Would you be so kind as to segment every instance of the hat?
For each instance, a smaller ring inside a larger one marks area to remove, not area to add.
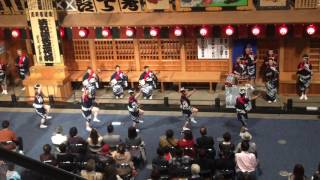
[[[129,94],[134,93],[134,90],[130,89],[128,91]]]
[[[186,89],[183,87],[181,87],[180,90],[180,92],[183,92],[187,90],[188,89]]]
[[[245,132],[240,135],[242,140],[250,141],[252,139],[252,135],[247,131]]]
[[[102,147],[102,148],[100,153],[105,155],[110,153],[110,148],[108,144],[104,144]]]
[[[34,89],[38,89],[42,87],[41,86],[40,84],[36,84],[34,87]]]

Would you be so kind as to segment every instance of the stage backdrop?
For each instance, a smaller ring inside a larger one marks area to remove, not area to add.
[[[245,39],[241,39],[239,40],[235,40],[233,43],[232,55],[232,59],[233,65],[236,61],[237,57],[242,56],[245,48],[247,44],[250,44],[253,49],[254,53],[257,54],[257,41],[255,40]]]
[[[240,6],[247,6],[248,2],[247,0],[180,0],[181,6],[182,7],[226,7],[231,6],[235,7]]]

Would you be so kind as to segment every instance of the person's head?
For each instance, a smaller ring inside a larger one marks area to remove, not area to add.
[[[273,56],[274,54],[274,50],[270,49],[267,51],[267,53],[269,56]]]
[[[168,129],[166,132],[166,138],[169,139],[173,138],[174,137],[174,133],[172,129]]]
[[[90,137],[92,141],[93,144],[98,144],[98,140],[99,136],[97,130],[93,128],[92,129],[90,133]]]
[[[183,87],[180,89],[180,93],[183,95],[186,95],[188,90]]]
[[[231,134],[229,132],[225,132],[223,135],[223,140],[226,142],[230,142],[231,140]]]
[[[71,137],[75,137],[78,133],[77,128],[75,127],[71,127],[69,131],[70,138]]]
[[[194,175],[198,175],[200,172],[200,166],[197,164],[192,164],[191,167],[191,174]]]
[[[236,59],[236,63],[239,64],[241,63],[241,57],[239,57]]]
[[[93,71],[93,70],[89,65],[87,68],[87,73],[91,74]]]
[[[160,157],[164,156],[164,152],[165,153],[163,148],[159,147],[157,149],[157,155]]]
[[[23,53],[22,49],[17,49],[17,54],[18,56],[22,56],[23,54]]]
[[[242,141],[241,144],[241,150],[246,152],[247,151],[249,150],[249,143],[246,141]]]
[[[150,71],[149,70],[149,66],[144,66],[145,73],[146,72]]]
[[[159,180],[161,176],[161,175],[160,171],[156,168],[155,167],[152,171],[150,176],[151,180]]]
[[[42,88],[40,84],[36,84],[34,87],[35,94],[41,94],[41,92]]]
[[[117,152],[121,154],[124,154],[126,150],[126,145],[124,143],[120,143],[122,144],[119,144],[117,148]]]
[[[114,131],[114,127],[111,122],[109,125],[108,123],[107,130],[108,133],[113,133]]]
[[[240,88],[239,94],[241,95],[239,96],[243,96],[241,97],[245,96],[246,93],[246,89],[244,88]]]
[[[62,134],[63,132],[63,127],[60,125],[56,127],[55,132],[57,134]]]
[[[66,153],[67,149],[67,148],[66,144],[63,143],[58,146],[60,147],[58,147],[60,152],[62,153]]]
[[[184,139],[187,140],[192,140],[193,139],[193,135],[191,130],[188,130],[184,131]]]
[[[304,62],[308,62],[309,60],[309,56],[306,54],[305,53],[302,57],[302,61]]]
[[[269,58],[268,63],[269,66],[273,66],[274,62],[273,59]]]
[[[116,72],[119,72],[120,71],[120,67],[121,66],[117,65],[115,67]]]
[[[304,174],[304,168],[302,164],[296,164],[294,167],[293,171],[294,179],[295,180],[303,180],[305,175]]]
[[[110,166],[106,166],[104,170],[104,175],[103,180],[115,180],[117,179],[116,174],[117,176],[116,171],[114,168],[115,167]]]
[[[252,48],[250,44],[247,44],[246,48],[245,46],[245,52],[246,54],[250,54],[252,52]]]
[[[95,161],[96,160],[90,159],[87,161],[86,168],[85,169],[90,172],[93,171],[95,171],[96,164]]]
[[[50,154],[51,152],[51,146],[49,144],[45,144],[44,146],[43,144],[43,152],[46,154]]]
[[[103,155],[107,155],[110,154],[110,148],[108,144],[104,144],[102,147],[101,151],[99,152]]]
[[[200,134],[203,136],[207,135],[207,128],[205,127],[201,127],[200,130]]]
[[[4,120],[3,122],[2,120],[2,128],[4,129],[9,127],[10,125],[9,121],[8,120]]]
[[[132,126],[128,128],[128,138],[131,139],[135,139],[137,136],[137,132],[135,127]]]
[[[240,134],[241,139],[244,141],[249,141],[247,142],[251,141],[252,137],[252,136],[248,131],[245,132]]]
[[[14,171],[15,169],[15,164],[11,163],[9,163],[8,162],[7,167],[9,171]]]
[[[129,89],[128,92],[130,96],[134,96],[135,95],[135,91],[133,89]]]

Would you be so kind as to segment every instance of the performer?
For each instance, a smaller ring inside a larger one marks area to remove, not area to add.
[[[86,130],[90,132],[92,129],[90,125],[90,123],[92,119],[92,115],[94,116],[93,121],[97,122],[101,122],[100,121],[97,117],[98,117],[99,109],[99,108],[94,106],[94,98],[89,94],[89,90],[86,88],[84,88],[83,93],[81,97],[81,104],[82,114],[83,116],[86,120]]]
[[[267,93],[266,91],[267,96],[266,96],[268,103],[276,102],[277,96],[278,83],[278,79],[279,71],[278,71],[276,66],[274,63],[274,62],[273,58],[270,58],[269,61],[268,66],[265,71],[266,89]]]
[[[233,74],[239,79],[246,79],[247,77],[247,70],[245,61],[243,57],[238,57],[236,61],[236,64],[234,64],[233,69]]]
[[[99,87],[99,78],[96,73],[95,73],[91,67],[89,67],[88,66],[87,71],[84,75],[82,81],[82,83],[85,89],[86,87],[89,92],[92,98],[95,99],[96,91]]]
[[[2,94],[6,95],[8,94],[7,90],[6,75],[6,71],[7,65],[2,63],[0,63],[0,82],[2,90]]]
[[[182,110],[182,113],[188,116],[188,120],[189,118],[191,122],[196,123],[198,122],[195,119],[196,114],[197,116],[198,110],[198,109],[194,107],[191,106],[191,103],[189,97],[191,97],[196,90],[195,89],[189,92],[188,91],[188,90],[183,87],[180,90],[181,95],[180,102],[181,105],[180,106]]]
[[[152,91],[157,88],[157,78],[155,74],[155,73],[150,70],[149,71],[149,66],[145,66],[144,69],[145,71],[140,75],[139,82],[144,99],[152,99]]]
[[[254,97],[250,99],[247,97],[246,96],[246,89],[241,87],[239,95],[236,99],[236,104],[235,106],[237,114],[237,119],[241,122],[243,127],[247,127],[247,122],[246,122],[248,119],[248,114],[247,114],[250,109],[249,102],[257,98],[259,96],[254,96]]]
[[[137,127],[138,123],[143,123],[143,116],[144,112],[139,106],[137,98],[140,96],[141,92],[140,92],[136,94],[134,90],[131,89],[127,92],[129,92],[128,105],[128,109],[131,119],[133,122],[133,127],[135,127],[139,132],[139,129]]]
[[[247,70],[249,79],[250,79],[251,84],[255,84],[256,74],[256,55],[255,57],[252,47],[250,45],[246,45],[248,46],[245,49],[245,51],[243,57],[246,62]]]
[[[300,100],[306,99],[305,100],[309,99],[307,97],[307,96],[309,85],[310,87],[312,72],[312,66],[309,61],[309,56],[307,55],[303,55],[302,62],[299,63],[298,68],[297,74],[298,76],[298,89],[300,93]]]
[[[273,66],[278,66],[278,61],[277,56],[274,52],[274,50],[270,49],[267,51],[267,54],[264,60],[264,63],[267,68],[269,64],[269,63],[270,58],[273,62]]]
[[[23,53],[21,49],[18,49],[17,52],[18,57],[16,59],[16,63],[17,71],[22,82],[24,80],[29,73],[29,58],[25,55],[27,54]],[[25,90],[25,87],[24,87],[20,90]]]
[[[52,117],[48,115],[50,111],[51,108],[50,105],[48,105],[44,104],[44,100],[43,95],[42,88],[40,84],[36,84],[34,87],[35,92],[35,96],[33,106],[35,108],[36,112],[41,118],[40,128],[47,128],[47,125],[45,125],[46,121],[52,118]]]
[[[127,75],[120,70],[120,66],[118,65],[117,64],[115,68],[116,70],[112,75],[110,79],[110,83],[112,87],[114,96],[117,98],[115,99],[122,98],[123,98],[124,94],[124,88],[128,87],[128,79]]]

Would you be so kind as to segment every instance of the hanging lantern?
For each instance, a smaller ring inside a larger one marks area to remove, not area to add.
[[[149,32],[150,36],[154,37],[158,36],[159,32],[159,29],[155,27],[151,27]]]
[[[127,37],[134,37],[132,36],[136,33],[135,32],[134,28],[129,27],[125,30],[127,31],[125,32]]]
[[[199,31],[200,35],[204,37],[208,35],[209,31],[208,27],[204,26],[202,26]]]
[[[311,24],[307,26],[306,30],[307,34],[312,35],[316,33],[316,29],[317,30],[315,25]]]
[[[60,27],[59,32],[61,38],[64,38],[65,34],[65,29],[62,27]]]
[[[251,32],[254,36],[258,36],[259,35],[261,31],[260,27],[256,25],[257,26],[252,27]]]
[[[232,26],[228,25],[225,29],[225,33],[228,37],[229,36],[233,35],[234,32],[234,28]]]
[[[181,27],[177,26],[174,28],[174,35],[177,37],[179,37],[183,35],[183,31]]]
[[[21,35],[21,33],[19,29],[13,29],[11,32],[11,36],[15,39],[19,38]]]
[[[279,34],[283,36],[287,34],[288,33],[288,29],[286,25],[281,25],[278,30]]]
[[[82,28],[78,31],[78,35],[82,38],[86,38],[88,36],[89,32],[90,31],[86,28]]]
[[[106,38],[110,36],[111,35],[111,31],[110,28],[104,27],[106,28],[103,28],[101,32],[102,36]]]

